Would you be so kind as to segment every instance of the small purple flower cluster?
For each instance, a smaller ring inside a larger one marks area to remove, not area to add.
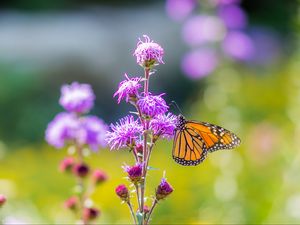
[[[144,78],[138,77],[134,77],[130,78],[126,73],[125,76],[126,79],[121,82],[118,89],[113,96],[117,98],[118,105],[123,100],[133,105],[136,111],[132,115],[128,115],[121,119],[116,124],[111,124],[110,129],[107,133],[106,140],[111,149],[128,148],[134,155],[136,163],[132,166],[123,166],[124,171],[127,175],[128,180],[136,190],[138,202],[138,212],[136,216],[130,202],[130,192],[125,185],[119,185],[115,190],[117,195],[128,205],[133,216],[134,221],[142,221],[142,224],[147,224],[149,220],[154,207],[158,201],[163,199],[169,195],[173,190],[171,186],[164,179],[156,190],[151,209],[145,205],[145,196],[146,180],[150,156],[155,142],[161,138],[172,138],[176,127],[177,117],[167,111],[169,108],[164,98],[165,93],[156,95],[149,92],[149,79],[154,72],[153,67],[163,63],[164,50],[160,45],[150,40],[148,36],[144,35],[145,42],[140,39],[134,54],[138,64],[144,68]],[[136,119],[134,115],[137,115]]]
[[[80,84],[76,82],[71,84],[62,86],[61,91],[61,96],[59,100],[60,105],[67,111],[56,115],[54,119],[49,123],[45,133],[45,140],[51,145],[57,148],[62,148],[68,144],[76,151],[72,153],[78,157],[67,157],[63,159],[59,166],[59,170],[73,175],[77,179],[77,184],[76,188],[78,196],[72,196],[67,200],[65,202],[65,207],[73,211],[75,215],[80,215],[81,223],[86,224],[95,219],[100,215],[100,211],[96,208],[92,207],[86,207],[84,202],[88,200],[90,193],[88,190],[93,190],[95,186],[99,185],[106,181],[108,177],[104,171],[96,169],[92,172],[88,164],[84,162],[84,156],[83,151],[90,150],[97,151],[101,147],[105,147],[106,143],[105,138],[108,127],[103,121],[103,120],[95,116],[84,115],[90,111],[94,104],[95,96],[90,85],[86,84]],[[89,176],[92,182],[89,182],[92,187],[86,187],[85,181]]]
[[[87,113],[93,107],[95,96],[89,84],[80,84],[75,82],[70,85],[64,85],[61,89],[61,96],[59,101],[62,107],[68,111],[66,112],[62,112],[56,115],[56,116],[49,124],[46,130],[46,139],[49,144],[57,148],[61,148],[65,146],[67,142],[75,142],[81,146],[88,145],[92,150],[97,151],[99,147],[106,147],[105,134],[108,128],[108,127],[103,121],[103,120],[95,116],[84,116],[83,113]]]
[[[240,5],[241,0],[205,0],[200,4],[208,7],[200,7],[200,14],[190,16],[194,10],[199,5],[199,1],[193,0],[166,0],[166,11],[170,18],[177,21],[186,19],[182,29],[182,37],[185,43],[193,49],[185,54],[182,60],[181,67],[184,73],[191,79],[199,79],[213,73],[224,58],[228,58],[233,61],[240,62],[256,63],[255,60],[263,51],[258,52],[261,40],[255,38],[255,34],[248,32],[248,23],[247,14]],[[267,62],[267,58],[260,61]],[[204,10],[209,8],[214,10]],[[265,57],[274,57],[270,55]],[[224,54],[217,54],[221,52]]]

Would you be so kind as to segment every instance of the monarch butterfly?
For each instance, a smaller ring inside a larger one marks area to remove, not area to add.
[[[178,117],[178,121],[175,130],[174,138],[172,155],[174,160],[178,163],[185,166],[194,166],[199,164],[205,159],[208,152],[213,152],[217,150],[226,149],[231,149],[237,147],[241,142],[239,138],[233,133],[219,126],[215,125],[205,122],[199,122],[186,120],[183,115],[180,114]]]

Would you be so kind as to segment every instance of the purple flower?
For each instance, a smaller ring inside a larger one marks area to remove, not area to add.
[[[247,17],[245,13],[242,8],[237,5],[232,4],[221,7],[218,12],[218,13],[220,17],[224,22],[229,29],[241,29],[246,27],[247,23]]]
[[[173,192],[173,189],[171,185],[167,182],[165,178],[162,178],[161,182],[158,186],[156,190],[156,199],[159,200],[163,199],[165,198]]]
[[[251,38],[246,34],[242,32],[238,31],[233,31],[229,33],[228,34],[225,39],[222,46],[224,51],[226,54],[234,59],[244,61],[251,60],[254,54],[255,50],[254,44]]]
[[[108,131],[106,136],[106,140],[112,149],[118,149],[129,145],[133,145],[138,137],[140,132],[142,132],[143,129],[141,125],[135,120],[133,116],[127,116],[119,120],[119,123],[116,123],[116,125],[111,124],[111,127],[110,125],[112,131]]]
[[[143,97],[138,100],[137,105],[139,106],[142,113],[143,114],[150,117],[153,117],[159,114],[163,114],[167,111],[169,107],[167,105],[165,101],[161,96],[165,94],[155,95],[151,95],[149,92],[149,94]]]
[[[139,183],[142,179],[143,165],[142,163],[137,163],[136,165],[132,166],[125,166],[123,167],[124,171],[128,173],[128,178],[135,184]]]
[[[174,130],[176,127],[177,117],[174,115],[170,113],[166,113],[168,114],[160,114],[153,118],[150,122],[150,128],[154,131],[154,135],[158,137],[159,136],[161,136],[168,139],[172,138],[174,134]]]
[[[148,68],[153,66],[159,64],[159,63],[164,64],[163,59],[164,51],[162,47],[158,44],[150,40],[150,39],[147,35],[143,35],[144,39],[144,41],[142,41],[139,37],[139,40],[137,44],[137,47],[133,55],[135,55],[137,60],[137,63],[144,67]]]
[[[218,17],[206,15],[199,15],[191,18],[186,22],[183,28],[182,34],[184,41],[188,44],[192,46],[204,44],[208,42],[216,42],[221,40],[224,38],[226,30],[224,24]]]
[[[48,143],[53,146],[57,148],[61,148],[64,147],[66,141],[73,140],[75,140],[77,135],[77,131],[79,126],[79,122],[77,118],[74,114],[62,112],[62,113],[57,114],[55,118],[49,123],[45,133],[45,138]]]
[[[126,103],[127,102],[132,98],[136,98],[136,97],[138,94],[138,89],[141,88],[141,84],[139,83],[141,79],[140,77],[133,78],[129,78],[125,73],[126,80],[122,81],[119,85],[119,87],[117,91],[113,96],[114,97],[118,95],[118,104],[120,103],[122,99],[126,99]]]
[[[64,107],[67,111],[72,112],[81,113],[85,113],[89,111],[93,106],[95,98],[95,96],[92,89],[90,85],[86,84],[80,84],[76,82],[71,83],[73,84],[67,85],[63,85],[61,89],[61,96],[59,100],[60,105]]]
[[[181,66],[184,73],[189,77],[193,79],[198,79],[206,76],[212,73],[216,68],[218,64],[218,60],[217,55],[214,50],[210,49],[197,49],[185,55],[182,61],[182,62]]]
[[[166,5],[166,9],[168,16],[174,20],[178,21],[183,19],[187,17],[193,10],[196,6],[197,5],[197,1],[195,0],[167,0]]]
[[[88,116],[81,118],[81,124],[80,129],[78,132],[78,142],[82,144],[87,144],[92,150],[96,151],[101,147],[105,147],[107,144],[105,139],[107,130],[108,130],[108,126],[104,123],[104,121],[95,116]]]

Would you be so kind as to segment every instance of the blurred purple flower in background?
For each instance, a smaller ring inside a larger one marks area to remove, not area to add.
[[[165,95],[163,94],[157,95],[153,95],[149,93],[149,94],[143,97],[138,100],[137,105],[139,106],[142,113],[143,114],[150,117],[154,117],[157,115],[167,112],[168,108],[169,108],[166,103],[164,99],[161,96]]]
[[[91,87],[89,84],[80,84],[76,82],[71,83],[73,84],[62,86],[61,91],[61,96],[59,100],[60,105],[70,112],[81,113],[86,113],[92,108],[94,104],[95,96]]]
[[[265,29],[257,29],[249,28],[247,14],[241,6],[241,0],[205,0],[201,1],[200,8],[196,1],[166,0],[166,10],[171,19],[175,19],[178,13],[178,21],[181,17],[181,6],[183,11],[182,18],[190,16],[185,22],[182,27],[182,37],[185,43],[192,48],[182,57],[181,68],[185,75],[192,79],[200,79],[214,72],[218,65],[227,62],[226,58],[231,59],[231,62],[247,62],[243,65],[266,65],[275,61],[280,55],[281,46],[274,32],[269,32]],[[199,14],[192,14],[192,9],[197,7],[201,10]],[[185,5],[190,10],[184,13]]]
[[[229,33],[228,34],[224,40],[222,46],[225,54],[234,59],[243,61],[250,60],[254,56],[255,50],[254,44],[251,38],[246,34],[242,32],[238,31],[233,31]]]
[[[281,54],[281,45],[280,40],[277,33],[270,29],[262,27],[257,27],[250,30],[249,34],[251,37],[254,43],[255,49],[259,49],[259,52],[255,51],[255,57],[252,58],[251,63],[253,63],[259,65],[264,65],[276,62],[279,58]]]
[[[127,74],[125,74],[126,80],[122,81],[119,85],[118,89],[113,96],[113,97],[118,96],[118,103],[120,103],[122,99],[125,99],[127,103],[128,102],[130,98],[136,98],[138,91],[141,87],[141,84],[139,83],[141,79],[141,77],[129,78]]]
[[[105,139],[107,130],[108,130],[108,126],[104,123],[104,121],[95,116],[87,116],[81,119],[81,121],[80,134],[78,138],[80,138],[79,142],[89,145],[90,148],[95,151],[99,149],[99,147],[105,147],[106,143]]]
[[[177,21],[181,20],[187,17],[193,10],[196,6],[197,4],[197,0],[167,0],[166,5],[166,10],[170,18]]]
[[[218,13],[219,17],[222,19],[225,24],[227,28],[232,29],[242,29],[246,27],[247,25],[247,17],[245,13],[241,7],[237,5],[233,4],[229,4],[231,5],[226,5],[219,8]]]
[[[223,5],[234,4],[238,4],[242,1],[240,0],[208,0],[211,2],[215,4],[216,5]]]
[[[45,137],[47,142],[51,145],[57,148],[61,148],[65,146],[66,141],[74,140],[76,139],[77,131],[79,127],[79,122],[74,114],[70,113],[63,112],[58,114],[57,114],[53,120],[49,123],[47,128]]]
[[[184,73],[189,77],[193,79],[198,79],[208,75],[213,72],[216,68],[218,64],[218,60],[217,55],[213,49],[209,49],[207,48],[205,49],[198,49],[188,53],[185,55],[182,61],[182,65],[181,66]]]
[[[89,111],[93,105],[95,97],[92,89],[90,85],[86,84],[81,84],[74,82],[70,85],[65,85],[61,88],[61,92],[60,103],[65,109],[72,112],[62,112],[56,115],[56,116],[48,125],[45,136],[47,142],[57,148],[62,148],[67,141],[72,141],[77,144],[81,145],[89,145],[90,148],[95,151],[100,147],[106,147],[105,135],[108,127],[102,120],[95,116],[81,116],[77,114]]]
[[[216,42],[221,40],[224,38],[226,31],[224,24],[218,17],[209,15],[199,15],[191,18],[184,24],[182,34],[184,40],[188,45],[193,46],[202,44],[206,44],[208,42]]]
[[[142,130],[142,126],[137,122],[139,121],[135,120],[133,116],[127,116],[125,117],[120,119],[118,124],[117,122],[116,125],[112,124],[110,126],[112,131],[107,131],[106,138],[107,143],[110,145],[111,149],[117,149],[130,145],[134,144],[139,135],[138,135]]]

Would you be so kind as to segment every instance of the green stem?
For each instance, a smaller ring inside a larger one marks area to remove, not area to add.
[[[150,222],[149,221],[154,209],[158,202],[157,199],[154,199],[152,206],[150,210],[146,219],[145,224],[146,225]]]
[[[134,224],[137,224],[136,218],[133,210],[132,206],[128,200],[127,205],[129,206],[132,217],[134,221]]]

